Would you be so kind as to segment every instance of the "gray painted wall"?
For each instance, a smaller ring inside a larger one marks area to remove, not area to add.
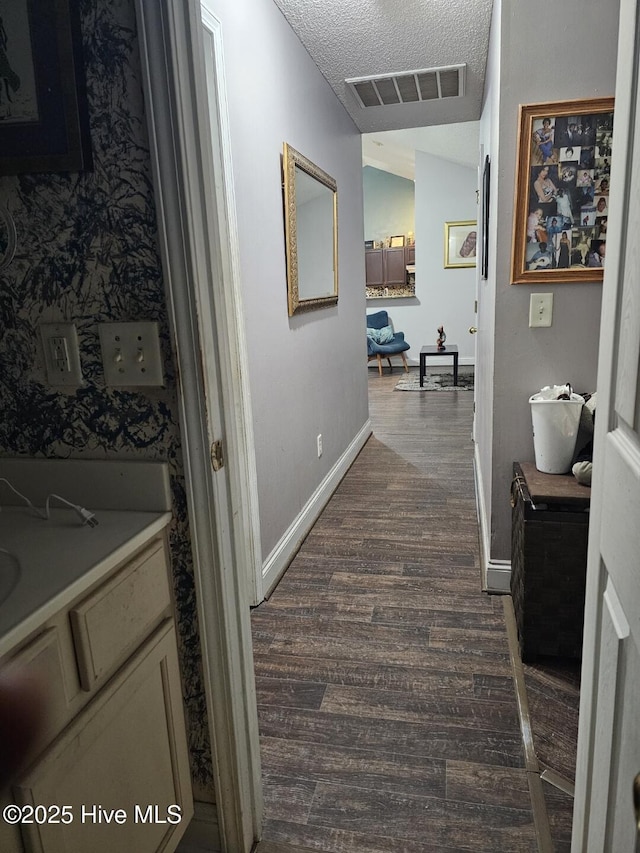
[[[491,214],[497,218],[495,285],[495,322],[494,389],[492,413],[491,460],[487,457],[486,442],[483,438],[483,478],[492,477],[491,522],[491,556],[497,559],[510,559],[510,521],[509,488],[513,460],[532,460],[534,456],[528,397],[546,383],[570,381],[576,389],[595,391],[602,285],[590,283],[510,286],[509,280],[518,116],[518,104],[606,96],[614,94],[619,3],[615,0],[605,4],[595,0],[567,0],[560,4],[547,0],[534,4],[503,4],[501,10],[501,74],[493,63],[488,87],[499,86],[499,110],[491,122],[499,127],[498,152],[492,159],[499,173],[496,202]],[[529,300],[531,292],[554,292],[553,327],[546,329],[528,329]],[[543,43],[532,35],[540,31],[541,22],[545,22]]]
[[[418,360],[420,345],[436,343],[438,326],[444,325],[448,342],[458,344],[460,359],[463,363],[473,363],[475,359],[474,337],[467,331],[475,322],[474,306],[476,283],[476,268],[444,269],[444,222],[477,220],[478,210],[476,202],[477,170],[464,167],[420,151],[416,151],[415,167],[416,183],[416,284],[419,288],[421,304],[421,320],[412,357]],[[441,360],[436,358],[435,363],[442,364]]]
[[[436,343],[438,325],[444,324],[449,343],[458,343],[461,363],[474,364],[474,340],[467,330],[475,321],[474,307],[476,268],[444,269],[444,222],[449,221],[475,220],[477,216],[476,195],[477,182],[476,171],[416,150],[415,184],[416,294],[415,298],[367,300],[367,313],[382,309],[388,310],[396,330],[403,330],[411,348],[407,353],[409,363],[418,364],[420,348],[425,344]],[[450,364],[450,360],[436,358],[433,363],[444,366]],[[372,196],[365,194],[367,208]],[[372,220],[374,215],[367,211],[365,217]],[[398,185],[388,181],[389,189]],[[378,203],[385,204],[383,195]],[[396,178],[407,183],[406,179]]]
[[[476,406],[474,432],[476,447],[477,484],[481,491],[478,497],[482,514],[483,532],[490,539],[492,496],[493,409],[494,389],[496,286],[496,262],[498,233],[497,200],[497,188],[499,173],[499,134],[498,130],[500,65],[501,21],[502,0],[494,0],[486,76],[483,108],[479,134],[480,148],[480,159],[484,169],[484,156],[490,156],[490,193],[489,218],[488,272],[486,281],[480,278],[478,286],[478,303],[476,347],[475,388]],[[484,543],[487,559],[492,552],[490,540]],[[482,223],[480,223],[479,239],[482,240]]]
[[[366,360],[362,178],[360,136],[349,117],[274,3],[256,0],[233,3],[217,0],[210,4],[222,26],[240,246],[240,259],[254,422],[263,558],[268,556],[368,418]],[[288,318],[284,240],[281,157],[285,141],[338,181],[339,259],[339,300],[337,305]],[[317,459],[316,436],[323,435],[323,456]]]

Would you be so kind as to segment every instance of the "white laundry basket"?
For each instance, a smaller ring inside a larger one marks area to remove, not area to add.
[[[579,394],[571,393],[570,400],[544,399],[541,394],[535,394],[530,397],[536,468],[541,472],[553,474],[563,474],[569,472],[575,448],[581,412],[585,400]]]

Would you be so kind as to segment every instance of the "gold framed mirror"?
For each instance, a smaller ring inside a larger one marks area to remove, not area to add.
[[[288,301],[289,317],[299,312],[336,304],[338,300],[337,205],[337,184],[333,178],[289,145],[284,143],[283,161],[285,213],[285,231]]]

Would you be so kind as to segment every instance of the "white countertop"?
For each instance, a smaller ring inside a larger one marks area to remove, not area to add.
[[[165,527],[171,519],[170,512],[99,509],[95,511],[98,525],[93,528],[81,524],[75,512],[69,509],[52,509],[50,521],[38,518],[27,507],[5,506],[0,512],[0,547],[18,559],[21,571],[15,586],[5,601],[0,601],[0,655],[4,655],[52,616],[76,598]]]

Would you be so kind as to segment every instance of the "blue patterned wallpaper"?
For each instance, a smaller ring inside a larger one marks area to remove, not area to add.
[[[25,456],[150,459],[168,461],[171,472],[174,520],[169,531],[178,615],[179,641],[191,754],[192,774],[199,798],[214,798],[200,654],[173,366],[156,235],[156,222],[132,0],[79,0],[94,167],[90,173],[26,174],[0,178],[0,202],[16,221],[17,247],[13,262],[0,272],[0,455]],[[142,391],[105,388],[97,326],[102,321],[157,320],[161,328],[166,387]],[[77,325],[84,382],[82,388],[63,391],[46,386],[38,328],[40,322],[73,321]]]

